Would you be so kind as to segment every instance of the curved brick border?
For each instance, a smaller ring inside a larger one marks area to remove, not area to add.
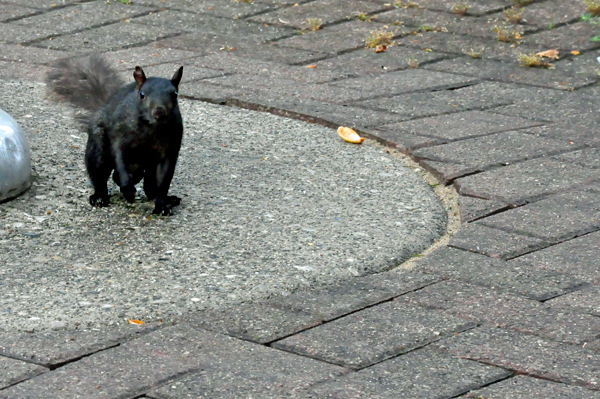
[[[416,7],[385,0],[357,0],[351,4],[373,22],[350,20],[347,0],[255,0],[252,4],[214,0],[202,2],[139,0],[128,6],[92,0],[76,7],[71,0],[58,1],[54,8],[39,0],[24,5],[15,0],[2,3],[0,78],[40,79],[55,60],[94,50],[103,52],[126,74],[135,63],[159,71],[173,69],[171,63],[184,63],[193,73],[182,94],[192,98],[267,111],[331,126],[348,125],[410,155],[445,184],[453,184],[459,192],[463,228],[447,246],[422,259],[413,272],[393,271],[334,286],[242,306],[227,312],[206,313],[184,318],[178,326],[83,333],[59,332],[0,338],[0,381],[5,397],[52,397],[85,391],[87,396],[172,398],[203,393],[216,398],[230,392],[267,396],[310,387],[311,397],[388,397],[430,395],[453,397],[475,390],[467,396],[527,398],[534,392],[540,397],[580,395],[595,397],[600,329],[598,253],[600,249],[600,137],[597,133],[598,95],[596,69],[599,44],[587,39],[597,33],[594,26],[579,22],[583,10],[579,1],[536,0],[524,8],[523,39],[520,46],[496,41],[490,28],[501,20],[510,0],[474,2],[464,18],[448,12],[451,2],[443,0],[414,0]],[[536,52],[558,47],[561,55],[553,70],[521,68],[515,60],[518,53]],[[392,31],[397,45],[378,55],[361,49],[367,33],[377,29]],[[298,35],[307,17],[322,18],[321,30]],[[485,48],[479,60],[464,54]],[[76,18],[64,19],[74,8],[80,8]]]

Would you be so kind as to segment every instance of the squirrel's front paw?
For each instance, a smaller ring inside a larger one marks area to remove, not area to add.
[[[156,199],[155,203],[155,207],[153,211],[153,214],[165,216],[169,216],[173,214],[172,211],[172,205],[169,201],[169,198],[167,198],[166,201],[161,199]]]
[[[107,207],[109,204],[109,197],[107,196],[100,196],[96,194],[94,194],[89,197],[89,201],[92,206],[100,208],[103,207]]]
[[[126,187],[121,187],[120,189],[126,201],[130,203],[134,203],[135,201],[136,190],[135,186],[124,186]]]

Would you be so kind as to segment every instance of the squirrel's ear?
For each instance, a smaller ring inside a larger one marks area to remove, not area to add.
[[[172,84],[177,88],[181,80],[183,71],[183,67],[182,65],[174,75],[171,80]]]
[[[137,66],[136,65],[133,75],[137,83],[138,89],[141,87],[146,80],[147,79],[144,72],[141,67]]]

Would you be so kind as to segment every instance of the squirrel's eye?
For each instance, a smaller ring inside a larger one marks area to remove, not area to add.
[[[144,99],[145,96],[144,91],[140,91],[139,95],[140,93],[140,99]]]

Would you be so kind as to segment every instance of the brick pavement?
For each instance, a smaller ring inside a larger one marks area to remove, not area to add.
[[[510,0],[470,0],[471,7],[463,17],[450,13],[454,0],[253,0],[135,0],[126,5],[117,0],[0,0],[0,79],[41,80],[56,60],[100,51],[125,74],[136,64],[161,71],[183,63],[188,71],[180,93],[188,98],[260,110],[332,126],[345,125],[409,154],[442,182],[458,189],[463,229],[444,247],[421,260],[412,271],[392,271],[224,311],[185,315],[173,326],[154,325],[84,333],[57,331],[0,338],[0,398],[199,398],[273,398],[277,397],[334,398],[474,397],[489,398],[599,398],[600,360],[600,151],[598,77],[600,42],[589,41],[598,29],[579,20],[585,9],[580,0],[538,0],[524,7],[523,19],[516,27],[522,34],[521,44],[496,41],[492,28],[503,23],[503,11],[514,3]],[[517,54],[557,48],[562,56],[553,69],[519,67]],[[364,39],[373,30],[391,31],[397,44],[380,54],[364,49]],[[315,32],[304,32],[306,18],[321,18],[323,26]],[[485,48],[479,59],[464,54]]]

